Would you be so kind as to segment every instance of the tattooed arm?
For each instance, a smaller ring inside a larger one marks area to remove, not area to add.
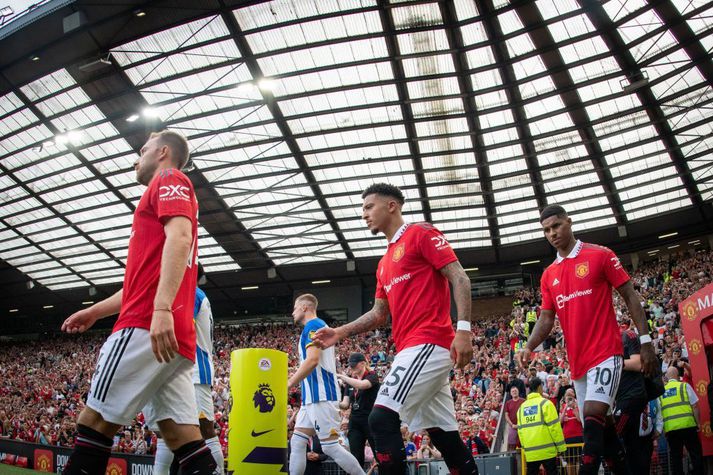
[[[389,316],[388,300],[376,298],[372,309],[354,321],[340,327],[334,328],[325,327],[318,330],[313,339],[314,342],[322,348],[327,348],[335,344],[342,339],[360,333],[367,332],[385,324]]]
[[[469,322],[471,322],[471,284],[470,280],[459,261],[455,261],[441,268],[440,272],[446,277],[453,287],[453,293],[457,311],[457,319]]]

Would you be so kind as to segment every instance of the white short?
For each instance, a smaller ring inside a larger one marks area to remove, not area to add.
[[[410,432],[428,428],[437,427],[445,431],[459,430],[455,417],[455,410],[449,382],[449,374],[453,366],[449,350],[433,344],[422,344],[402,350],[397,354],[378,394],[375,404],[398,412],[402,421],[408,425]]]
[[[212,395],[212,388],[210,384],[194,384],[198,418],[201,419],[206,419],[210,421],[214,421],[215,414]]]
[[[139,411],[143,411],[146,421],[150,428],[157,429],[157,421],[170,419],[180,424],[198,425],[196,402],[195,397],[186,397],[194,392],[192,378],[193,362],[179,355],[167,363],[159,363],[152,352],[149,331],[141,328],[126,328],[113,333],[102,346],[91,384],[87,406],[96,411],[107,421],[115,424],[126,425],[130,424]]]
[[[295,428],[311,429],[315,430],[320,440],[325,440],[339,434],[339,431],[341,423],[338,402],[334,401],[322,401],[320,402],[302,405],[299,410],[295,423]]]
[[[612,356],[588,370],[585,376],[573,381],[574,387],[579,408],[580,414],[584,414],[584,405],[585,401],[598,401],[609,405],[608,415],[612,413],[614,404],[620,381],[623,368],[623,356]]]

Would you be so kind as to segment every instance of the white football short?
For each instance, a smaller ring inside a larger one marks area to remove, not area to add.
[[[612,356],[588,370],[586,374],[573,382],[580,413],[584,415],[584,405],[585,401],[598,401],[609,405],[608,414],[612,413],[623,369],[623,356]]]
[[[423,429],[438,427],[445,431],[459,430],[455,417],[455,410],[449,382],[449,374],[453,366],[449,350],[434,344],[421,344],[401,351],[397,354],[378,394],[375,405],[383,406],[399,413],[402,421],[408,425],[409,431],[414,432]]]
[[[168,363],[159,363],[153,354],[148,330],[140,328],[125,328],[112,334],[102,346],[91,384],[87,406],[96,411],[107,421],[115,424],[126,425],[130,424],[139,411],[143,411],[147,423],[151,429],[158,429],[157,421],[171,419],[179,424],[198,425],[196,398],[188,396],[194,393],[192,377],[193,362],[182,356],[178,355]]]
[[[295,428],[311,429],[315,430],[320,440],[325,440],[339,434],[339,431],[341,423],[338,402],[334,401],[322,401],[314,403],[305,404],[300,407],[295,423]]]
[[[204,418],[210,421],[214,421],[215,414],[212,395],[212,388],[210,384],[194,384],[195,393],[198,417],[200,419]]]

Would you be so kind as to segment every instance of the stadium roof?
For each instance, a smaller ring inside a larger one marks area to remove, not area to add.
[[[443,230],[466,265],[514,263],[549,252],[537,224],[538,209],[554,201],[569,209],[578,230],[609,244],[624,235],[633,250],[671,228],[698,234],[711,231],[713,103],[713,2],[678,0],[543,0],[537,1],[477,0],[430,1],[342,0],[249,2],[232,0],[94,2],[55,0],[43,2],[0,29],[0,257],[7,265],[6,290],[19,274],[53,291],[117,284],[122,278],[132,214],[143,188],[135,183],[132,164],[149,131],[171,128],[188,136],[191,146],[193,179],[201,205],[200,254],[207,271],[222,279],[226,288],[266,279],[264,269],[274,268],[280,288],[321,275],[364,277],[384,250],[383,238],[373,238],[360,218],[361,190],[377,180],[399,185],[407,194],[406,219],[430,221]],[[355,272],[347,270],[346,261],[355,261]]]

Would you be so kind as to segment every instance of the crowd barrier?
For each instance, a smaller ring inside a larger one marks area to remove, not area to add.
[[[61,473],[71,453],[71,448],[43,445],[8,439],[0,439],[0,463],[33,469],[37,471],[49,473]],[[118,453],[112,453],[107,469],[107,475],[152,475],[154,457],[150,456]]]

